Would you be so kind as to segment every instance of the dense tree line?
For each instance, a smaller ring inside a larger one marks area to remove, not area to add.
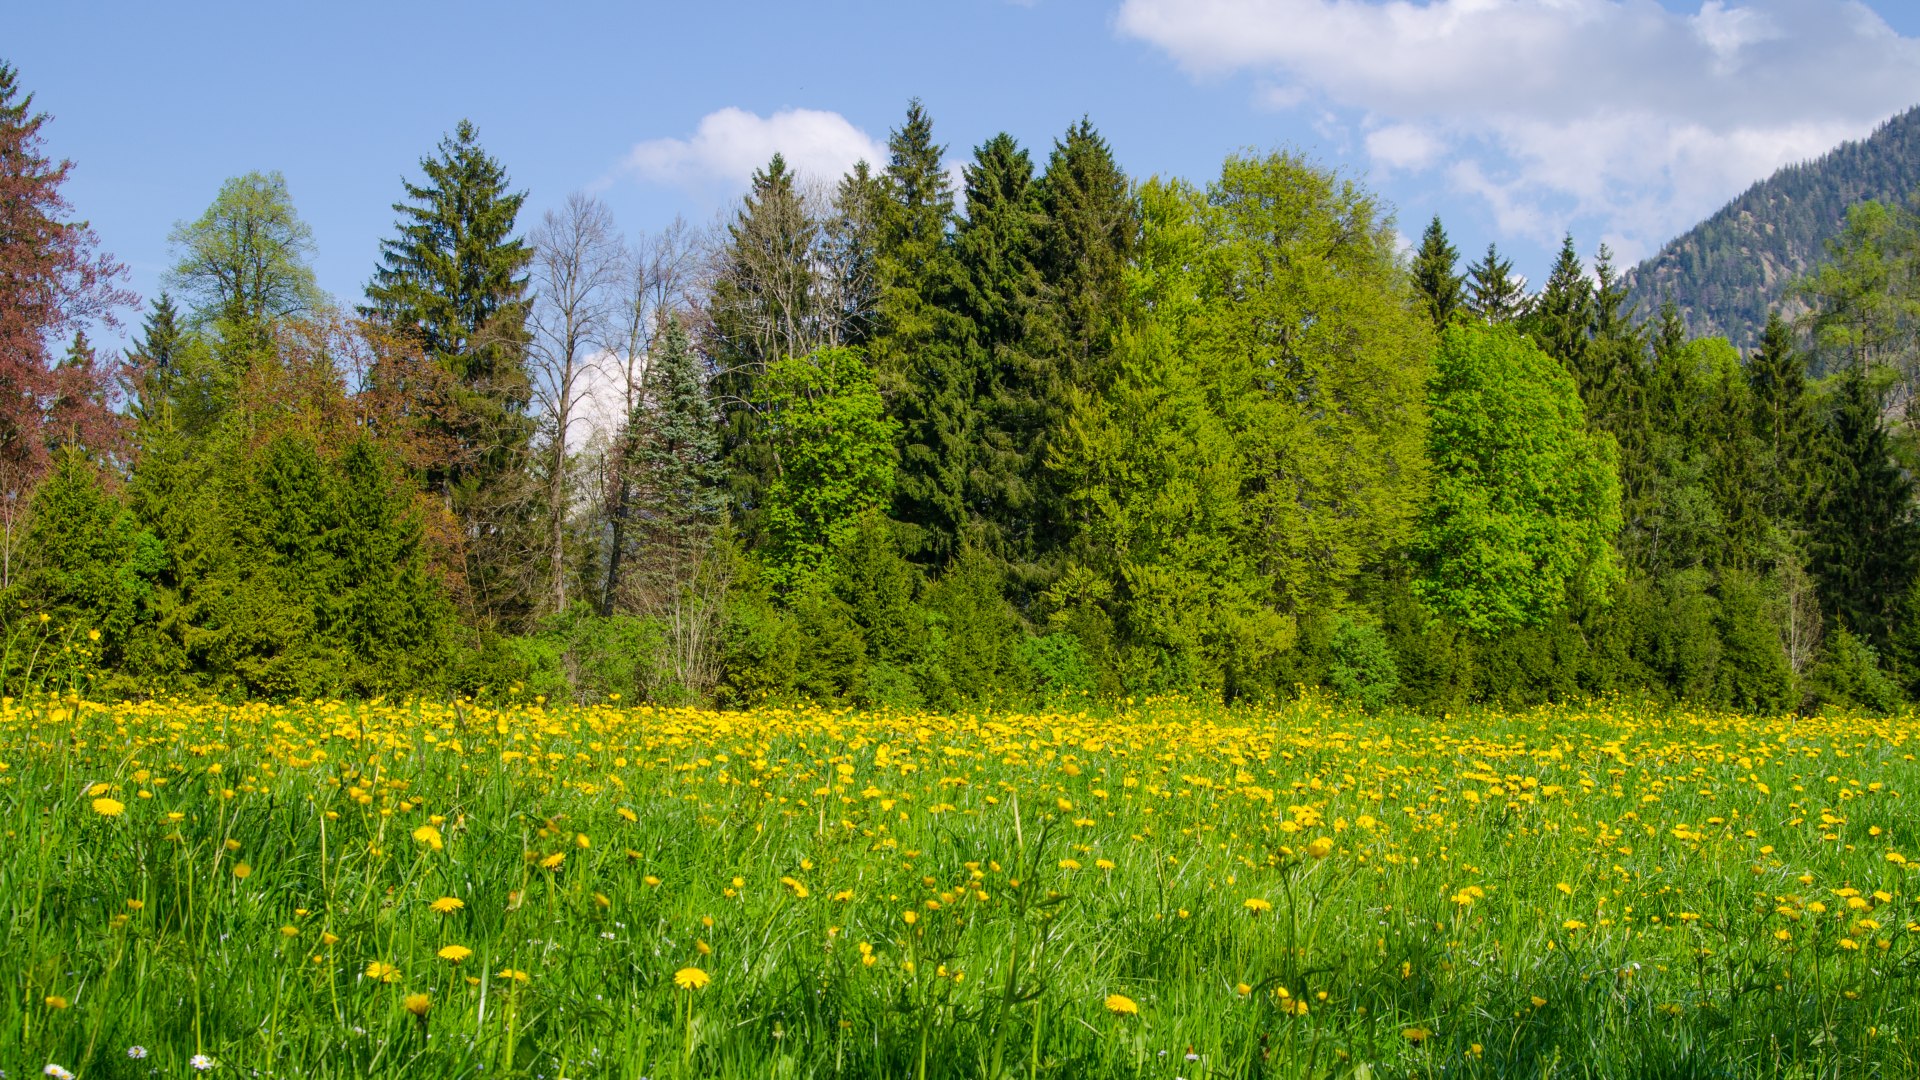
[[[1588,267],[1569,237],[1544,287],[1532,294],[1495,247],[1465,267],[1436,218],[1411,256],[1398,253],[1391,210],[1356,182],[1289,153],[1235,155],[1207,184],[1126,177],[1099,131],[1082,119],[1038,155],[1002,133],[974,148],[955,191],[930,116],[913,102],[880,161],[813,188],[775,155],[720,229],[625,237],[599,201],[578,194],[529,224],[524,194],[463,121],[406,180],[362,301],[343,309],[314,286],[310,236],[278,174],[238,176],[171,235],[178,260],[123,360],[99,358],[80,331],[128,304],[115,266],[57,195],[67,167],[40,154],[43,117],[0,69],[0,185],[6,186],[0,451],[7,524],[0,588],[14,686],[53,654],[109,692],[313,696],[452,693],[741,704],[771,698],[939,708],[1165,694],[1260,700],[1320,686],[1371,707],[1543,702],[1624,693],[1772,711],[1836,704],[1888,708],[1920,691],[1920,548],[1909,469],[1907,324],[1920,307],[1920,229],[1900,210],[1863,209],[1802,288],[1807,320],[1772,319],[1747,355],[1718,338],[1689,339],[1675,311],[1639,312],[1604,247]]]

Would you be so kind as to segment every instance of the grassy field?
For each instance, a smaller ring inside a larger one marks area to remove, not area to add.
[[[212,1076],[849,1077],[1910,1077],[1920,1074],[1917,968],[1915,719],[1761,719],[1615,706],[1437,718],[1368,716],[1314,703],[1257,712],[1157,702],[1111,715],[926,716],[771,710],[748,714],[539,706],[90,704],[69,700],[0,705],[0,1069],[7,1076]]]

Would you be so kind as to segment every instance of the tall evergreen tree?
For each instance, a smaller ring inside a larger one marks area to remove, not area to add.
[[[876,382],[899,422],[899,462],[893,514],[917,529],[922,556],[942,563],[956,550],[969,521],[965,492],[978,420],[975,373],[970,369],[964,320],[953,304],[963,289],[948,230],[953,218],[953,196],[942,160],[943,148],[933,142],[931,119],[917,99],[910,103],[905,123],[891,134],[878,236],[879,292],[875,332],[867,347]]]
[[[1126,276],[1142,244],[1142,212],[1129,182],[1107,143],[1084,117],[1056,142],[1034,193],[1039,214],[1035,263],[1042,281],[1042,317],[1033,323],[1031,352],[1045,365],[1047,414],[1044,441],[1035,458],[1043,460],[1052,441],[1060,438],[1075,409],[1113,377],[1118,336],[1131,311]],[[1064,550],[1073,533],[1063,515],[1052,514],[1035,521],[1035,555],[1046,559]],[[1056,506],[1065,491],[1050,471],[1036,473],[1043,485],[1038,502]]]
[[[602,603],[603,614],[611,614],[622,603],[626,578],[638,574],[652,591],[681,583],[722,518],[724,502],[720,486],[719,435],[699,359],[678,315],[666,314],[647,370],[645,392],[639,406],[628,419],[619,444],[624,460],[618,474],[614,508],[610,516],[608,570]]]
[[[1500,258],[1495,244],[1490,242],[1483,260],[1468,266],[1466,310],[1484,321],[1497,325],[1513,321],[1528,312],[1529,303],[1524,280],[1513,275],[1511,261]]]
[[[1426,228],[1412,267],[1415,286],[1436,329],[1443,329],[1463,307],[1465,278],[1457,271],[1459,253],[1449,240],[1437,213]]]
[[[463,119],[437,146],[435,154],[419,160],[424,182],[402,181],[407,198],[391,207],[400,216],[395,235],[381,242],[381,262],[367,286],[363,315],[381,320],[408,338],[438,369],[434,377],[404,388],[429,434],[450,444],[450,455],[428,468],[427,487],[452,499],[468,518],[487,512],[501,475],[520,468],[533,427],[526,361],[530,248],[515,232],[526,193],[513,191],[504,166],[480,147],[475,126]]]
[[[1036,191],[1041,216],[1038,263],[1046,284],[1048,304],[1056,313],[1054,369],[1062,385],[1086,387],[1100,382],[1114,343],[1114,336],[1126,313],[1125,273],[1139,244],[1140,211],[1110,147],[1084,117],[1056,142]]]
[[[1570,235],[1566,235],[1545,286],[1522,324],[1542,350],[1559,361],[1576,379],[1587,365],[1585,355],[1593,320],[1593,291]]]
[[[873,334],[881,287],[879,261],[879,231],[886,200],[885,185],[864,159],[843,176],[834,193],[831,216],[822,230],[820,284],[822,330],[818,338],[826,345],[863,346]]]
[[[1810,509],[1807,490],[1815,472],[1808,467],[1816,448],[1816,427],[1812,401],[1807,382],[1804,356],[1795,346],[1792,330],[1775,310],[1770,312],[1758,346],[1748,359],[1747,372],[1753,410],[1752,427],[1763,457],[1760,482],[1763,510],[1773,521],[1790,529],[1798,527]]]
[[[1055,415],[1051,372],[1034,350],[1034,322],[1045,316],[1040,304],[1043,283],[1035,263],[1039,222],[1031,158],[1004,132],[982,144],[964,170],[965,216],[956,230],[955,247],[965,281],[961,304],[973,332],[969,345],[984,417],[975,441],[968,502],[980,525],[979,543],[1005,563],[1027,565],[1035,558],[1035,534],[1044,509],[1041,497],[1049,423]]]
[[[764,541],[762,517],[765,490],[780,471],[777,447],[764,436],[760,381],[771,364],[809,352],[818,341],[816,260],[819,226],[806,212],[792,172],[781,155],[775,154],[765,168],[757,171],[727,233],[708,300],[705,349],[714,366],[713,393],[722,412],[722,447],[733,520],[750,547]]]
[[[1914,521],[1914,482],[1894,461],[1892,441],[1882,418],[1880,397],[1862,371],[1843,372],[1826,428],[1822,494],[1811,532],[1814,574],[1820,579],[1828,606],[1845,628],[1881,648],[1887,643],[1891,617],[1911,585],[1920,551],[1920,529]]]
[[[135,419],[142,422],[155,420],[172,405],[181,380],[185,330],[170,294],[163,290],[151,303],[139,337],[135,339],[129,352],[129,406]]]

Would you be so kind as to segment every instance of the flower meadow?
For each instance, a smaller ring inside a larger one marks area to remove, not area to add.
[[[1371,715],[1312,700],[1259,710],[1156,701],[1107,713],[936,715],[774,709],[729,713],[606,705],[94,703],[67,698],[0,702],[0,1069],[8,1077],[284,1076],[771,1077],[1904,1077],[1920,1075],[1915,787],[1915,718],[1758,718],[1618,704],[1443,716]]]

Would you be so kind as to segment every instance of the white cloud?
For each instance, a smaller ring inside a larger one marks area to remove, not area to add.
[[[1395,123],[1369,132],[1364,141],[1370,158],[1385,167],[1417,171],[1427,168],[1446,150],[1446,144],[1436,134],[1419,125]]]
[[[648,181],[698,189],[720,186],[734,191],[745,187],[754,171],[765,166],[777,151],[807,180],[832,182],[861,159],[879,168],[886,160],[885,147],[835,111],[788,109],[763,117],[732,106],[705,115],[689,138],[658,138],[639,143],[630,151],[624,163],[626,171]]]
[[[1779,166],[1816,155],[1920,100],[1920,40],[1901,37],[1859,0],[1705,0],[1691,13],[1675,13],[1650,0],[1183,0],[1124,0],[1117,20],[1121,31],[1157,45],[1196,77],[1250,72],[1267,107],[1332,108],[1365,131],[1366,153],[1382,169],[1434,171],[1460,190],[1483,198],[1502,227],[1550,242],[1572,217],[1595,218],[1627,257],[1645,253]]]

